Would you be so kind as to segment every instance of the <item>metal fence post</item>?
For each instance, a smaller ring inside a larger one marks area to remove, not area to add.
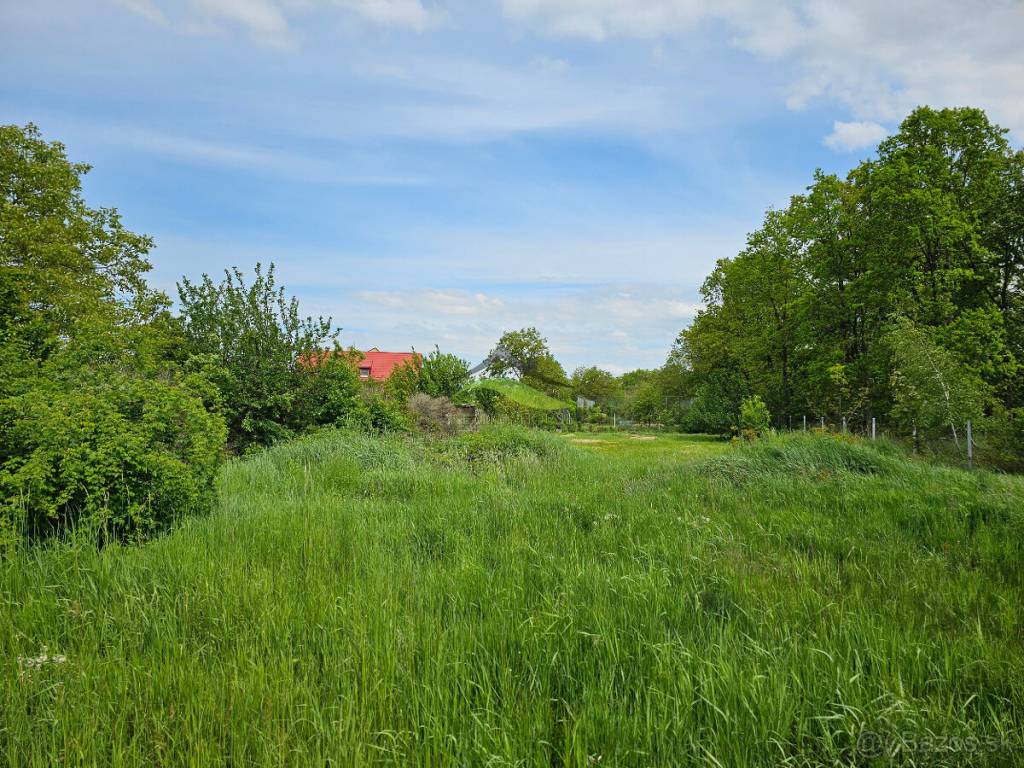
[[[967,420],[966,425],[966,437],[967,447],[968,467],[969,469],[973,468],[973,447],[972,424],[971,420]]]
[[[847,420],[845,416],[843,416],[842,419],[842,430],[843,434],[846,434],[847,430]]]
[[[822,431],[824,431],[825,427],[825,419],[823,415],[821,418],[820,416],[820,426]]]
[[[876,438],[876,417],[872,417],[871,428],[871,433],[873,442]]]
[[[806,415],[803,415],[803,432],[807,432],[807,419]]]

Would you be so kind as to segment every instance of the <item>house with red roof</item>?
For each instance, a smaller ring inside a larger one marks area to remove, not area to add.
[[[363,352],[363,359],[357,363],[359,378],[364,381],[368,380],[385,381],[397,367],[407,363],[419,366],[422,362],[422,356],[415,352],[384,352],[375,347]]]

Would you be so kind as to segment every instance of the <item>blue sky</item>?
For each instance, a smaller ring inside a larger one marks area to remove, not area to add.
[[[85,189],[91,204],[117,206],[129,227],[156,237],[151,282],[173,294],[175,280],[271,260],[306,312],[332,315],[346,344],[427,351],[436,344],[476,362],[504,329],[536,325],[568,369],[593,363],[617,371],[660,365],[673,339],[699,308],[698,287],[717,259],[735,254],[769,207],[804,189],[816,168],[845,173],[917,104],[982,106],[1020,142],[1024,132],[1024,5],[1020,2],[893,2],[639,0],[0,0],[0,122],[37,122],[47,137],[63,140],[73,158],[93,164]]]

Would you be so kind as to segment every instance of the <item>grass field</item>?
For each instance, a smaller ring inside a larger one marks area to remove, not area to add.
[[[0,562],[0,764],[27,765],[522,765],[1011,765],[1024,761],[1024,481],[909,462],[894,447],[796,435],[742,447],[686,436],[554,435],[493,428],[447,441],[382,439],[329,432],[229,464],[220,483],[221,509],[143,546],[93,550],[57,547],[16,554]]]

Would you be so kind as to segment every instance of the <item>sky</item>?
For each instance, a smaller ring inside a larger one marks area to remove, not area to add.
[[[0,123],[36,123],[47,138],[64,142],[72,159],[94,166],[83,186],[90,205],[117,207],[129,229],[155,237],[150,283],[174,296],[177,279],[270,262],[305,313],[331,315],[345,346],[451,351],[476,364],[506,329],[536,325],[566,369],[595,364],[615,372],[661,365],[675,337],[700,309],[699,287],[718,259],[736,255],[769,206],[781,207],[810,183],[815,169],[846,174],[917,105],[983,107],[1019,147],[1024,131],[1024,0],[846,0],[189,0],[0,0]]]

